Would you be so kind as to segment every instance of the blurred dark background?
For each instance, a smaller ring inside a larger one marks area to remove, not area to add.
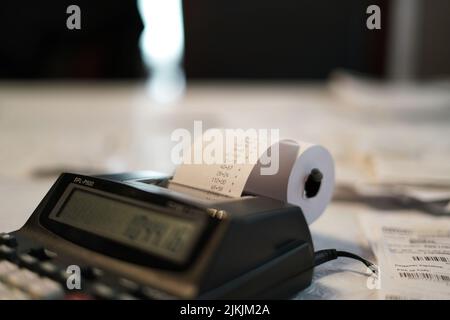
[[[378,78],[397,77],[422,79],[450,75],[450,2],[445,0],[350,0],[342,1],[320,0],[215,0],[188,0],[182,2],[184,46],[182,63],[187,79],[326,79],[335,69],[345,69]],[[48,0],[22,2],[10,0],[2,0],[0,15],[0,78],[9,79],[73,78],[104,79],[145,78],[152,70],[146,63],[138,42],[145,27],[152,29],[152,21],[144,21],[139,1],[101,0],[52,1]],[[81,7],[82,30],[67,30],[66,25],[66,8],[73,3]],[[374,3],[381,8],[382,30],[367,30],[366,25],[366,8]],[[162,38],[165,31],[159,30]],[[159,1],[162,7],[166,1]]]
[[[0,77],[7,78],[98,78],[128,78],[141,77],[145,75],[145,69],[141,59],[138,42],[143,26],[135,1],[105,0],[50,0],[28,1],[2,0],[0,7]],[[81,9],[81,30],[69,30],[66,26],[66,19],[70,16],[66,12],[67,7],[72,4],[77,4]]]
[[[245,1],[233,0],[223,1],[191,0],[184,2],[184,11],[186,42],[185,51],[185,68],[188,76],[198,78],[299,78],[322,79],[327,77],[331,71],[337,68],[343,68],[377,76],[384,76],[384,67],[388,8],[385,1],[361,0],[352,1],[296,0],[255,0]],[[382,29],[376,32],[366,29],[366,8],[371,4],[378,4],[382,12]]]

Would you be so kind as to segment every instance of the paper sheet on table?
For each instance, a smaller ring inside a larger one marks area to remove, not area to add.
[[[360,216],[361,225],[368,239],[377,258],[380,269],[380,293],[382,298],[389,299],[450,299],[450,218],[426,216],[417,212],[398,212],[378,214],[366,213]]]
[[[444,155],[443,157],[437,158],[419,157],[415,158],[395,159],[384,156],[374,156],[372,160],[374,173],[377,182],[382,183],[396,183],[431,186],[446,187],[450,187],[450,163],[448,160],[448,156]]]

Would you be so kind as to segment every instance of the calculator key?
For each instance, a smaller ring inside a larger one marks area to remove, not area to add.
[[[30,249],[29,254],[42,261],[46,261],[54,258],[58,255],[56,253],[49,250],[45,248],[41,247],[40,248],[36,248]]]
[[[54,264],[50,262],[43,262],[38,265],[37,270],[41,273],[49,277],[57,277],[60,271],[59,267]]]
[[[23,287],[23,291],[24,291],[29,295],[35,299],[60,299],[64,298],[64,290],[62,286],[58,283],[48,278],[41,278],[36,281],[31,282],[27,286]]]
[[[9,273],[2,277],[2,281],[7,284],[13,287],[20,288],[26,287],[29,283],[35,281],[39,279],[39,276],[35,273],[29,270],[25,269],[19,269],[17,270]]]
[[[10,288],[5,284],[1,282],[0,283],[0,295],[9,291],[10,291]]]
[[[97,283],[92,286],[92,293],[96,298],[103,299],[115,299],[116,297],[114,289],[104,284],[100,283]]]
[[[154,288],[148,287],[144,287],[143,289],[142,287],[141,293],[146,299],[165,300],[175,299],[174,298],[174,297],[166,293],[161,291]]]
[[[32,298],[24,292],[20,290],[16,289],[9,289],[8,291],[2,292],[0,290],[0,300],[28,300]]]
[[[13,248],[6,245],[0,245],[0,259],[11,259],[15,256],[16,250]]]
[[[127,293],[121,293],[116,296],[116,299],[121,300],[138,300],[138,298],[137,297]]]
[[[5,261],[0,261],[0,279],[5,276],[5,275],[15,271],[19,270],[18,266],[8,261],[4,260]]]
[[[31,269],[37,265],[38,263],[38,259],[28,254],[20,254],[18,257],[18,261],[21,266],[26,267]]]
[[[98,279],[104,275],[104,271],[98,268],[94,267],[83,267],[81,271],[82,276],[90,280]]]
[[[16,247],[17,245],[17,241],[15,237],[10,234],[6,233],[0,233],[0,244],[2,244],[6,245],[10,247]]]
[[[29,300],[32,298],[24,292],[19,290],[13,290],[12,294],[13,298],[11,299],[16,300]]]
[[[124,289],[129,292],[138,292],[140,288],[140,287],[136,282],[129,280],[125,278],[120,278],[118,281],[119,285]]]
[[[60,270],[57,275],[56,278],[57,280],[61,282],[65,285],[67,283],[67,279],[73,274],[71,273],[69,273],[65,270]]]

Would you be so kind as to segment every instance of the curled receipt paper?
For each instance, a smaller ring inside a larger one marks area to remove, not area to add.
[[[282,140],[261,151],[257,152],[257,161],[248,161],[242,164],[236,161],[224,164],[204,164],[184,163],[177,167],[175,174],[172,180],[174,188],[185,186],[220,196],[229,197],[240,197],[246,195],[254,195],[263,196],[283,201],[301,207],[308,224],[314,222],[324,211],[331,199],[335,183],[334,164],[332,157],[328,150],[321,146],[307,143],[288,140]],[[237,153],[247,152],[244,158],[248,159],[248,148],[238,147],[233,150]]]

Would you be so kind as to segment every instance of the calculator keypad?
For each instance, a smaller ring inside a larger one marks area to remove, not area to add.
[[[81,290],[67,288],[67,281],[71,275],[57,258],[57,254],[42,247],[22,248],[15,237],[10,234],[0,233],[0,300],[45,299],[68,299],[72,300],[87,299],[121,299],[125,300],[146,299],[171,299],[175,298],[163,292],[137,283],[126,278],[109,275],[103,270],[90,266],[80,266],[81,276],[83,281]]]
[[[0,263],[0,300],[11,299],[62,299],[64,296],[64,291],[62,285],[48,278],[42,277],[36,273],[20,267],[12,262],[3,259]]]

